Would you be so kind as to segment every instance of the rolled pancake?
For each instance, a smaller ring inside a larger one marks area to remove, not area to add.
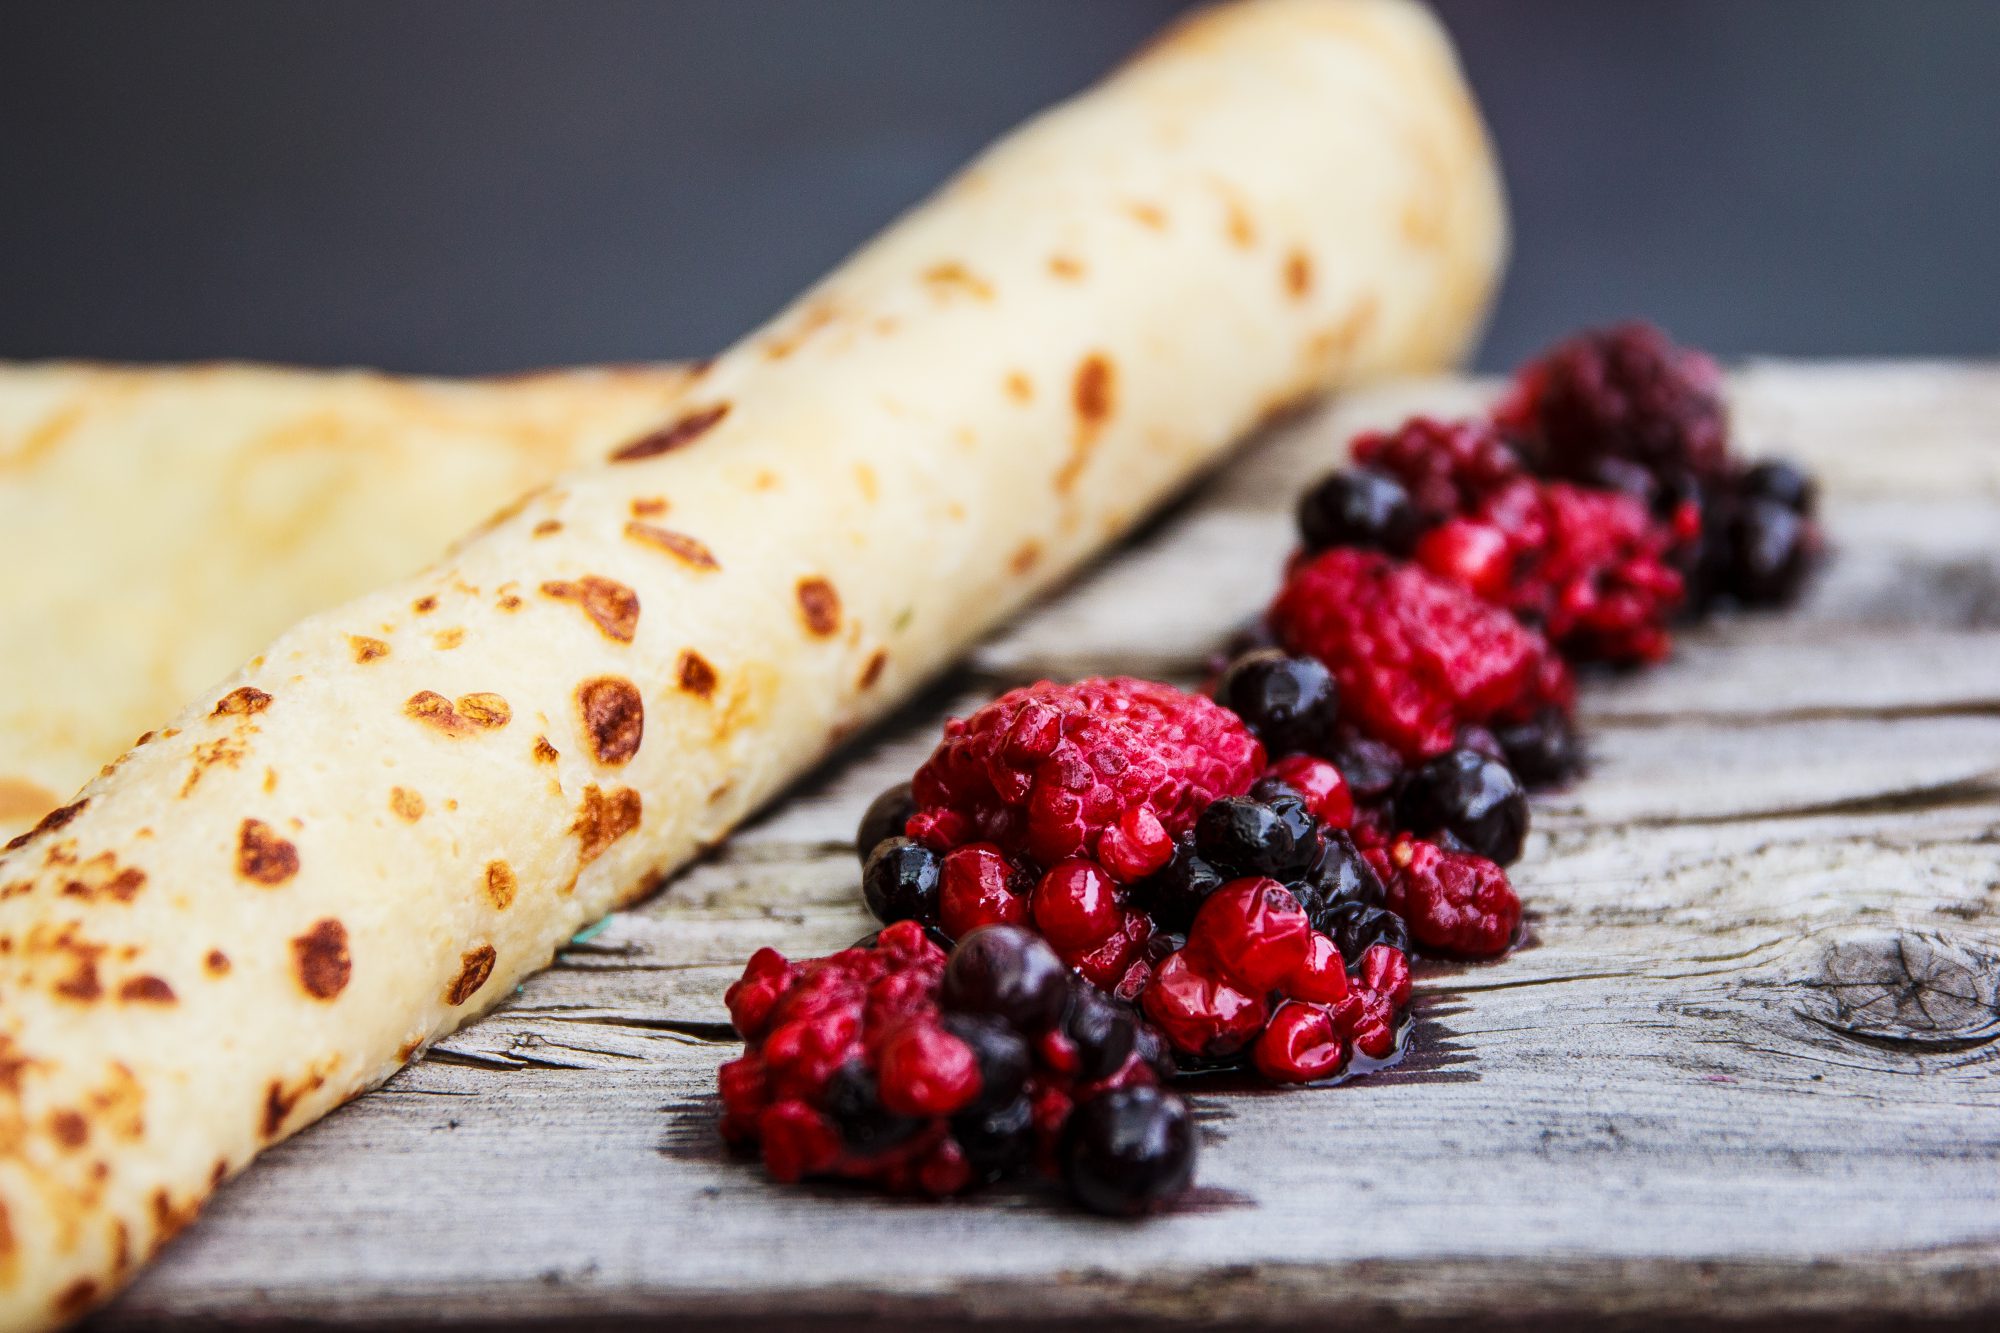
[[[237,365],[148,368],[55,363],[0,366],[0,644],[0,842],[17,835],[63,801],[145,730],[163,725],[192,697],[297,620],[423,568],[463,532],[524,492],[656,422],[678,398],[686,372],[670,366],[564,371],[461,382]]]
[[[1041,588],[1062,577],[1276,409],[1332,385],[1451,361],[1474,331],[1501,259],[1503,220],[1494,166],[1445,40],[1424,9],[1394,0],[1254,0],[1196,16],[1090,94],[1027,125],[705,372],[668,420],[534,494],[429,571],[302,622],[129,754],[0,861],[0,1205],[0,1308],[17,1325],[76,1314],[105,1297],[258,1151],[380,1080],[544,964],[575,929],[641,894]]]

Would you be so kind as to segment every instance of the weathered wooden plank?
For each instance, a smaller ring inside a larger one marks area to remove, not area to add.
[[[721,1038],[720,993],[754,947],[821,952],[864,932],[848,838],[861,805],[928,751],[940,716],[1032,675],[1139,669],[1190,678],[1219,638],[1268,592],[1288,539],[1283,511],[1312,457],[1330,460],[1354,423],[1475,404],[1491,386],[1453,381],[1384,391],[1281,432],[1142,541],[977,653],[973,665],[869,737],[654,901],[626,914],[395,1081],[266,1156],[104,1321],[658,1317],[1254,1319],[1325,1324],[1514,1318],[2000,1318],[2000,500],[2000,372],[1922,367],[1757,367],[1738,381],[1739,420],[1755,439],[1783,439],[1825,474],[1840,563],[1795,617],[1743,617],[1697,632],[1661,671],[1587,686],[1595,765],[1587,780],[1538,801],[1535,839],[1517,876],[1529,907],[1529,945],[1495,965],[1421,968],[1415,1053],[1401,1068],[1342,1088],[1264,1095],[1223,1081],[1196,1088],[1209,1142],[1194,1205],[1136,1228],[1072,1216],[1025,1187],[946,1207],[887,1201],[843,1190],[775,1189],[722,1153],[712,1131],[713,1069],[735,1049]]]

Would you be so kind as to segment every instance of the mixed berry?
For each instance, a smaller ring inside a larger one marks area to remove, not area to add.
[[[1084,1207],[1125,1215],[1159,1208],[1191,1178],[1195,1135],[1169,1079],[1217,1068],[1249,1069],[1278,1084],[1326,1081],[1393,1062],[1407,1032],[1413,957],[1496,958],[1520,935],[1523,908],[1506,872],[1527,844],[1530,788],[1565,781],[1581,767],[1572,667],[1645,664],[1668,655],[1674,623],[1724,602],[1763,607],[1795,598],[1821,548],[1812,479],[1788,463],[1743,464],[1731,454],[1715,365],[1644,325],[1579,335],[1525,368],[1490,420],[1416,420],[1354,440],[1353,463],[1312,485],[1297,509],[1301,544],[1259,625],[1201,693],[1129,677],[1028,685],[952,722],[914,778],[871,803],[857,834],[864,901],[885,927],[872,943],[800,965],[763,950],[728,996],[748,1053],[723,1069],[724,1135],[759,1147],[774,1178],[845,1177],[937,1196],[1024,1172],[1059,1176]]]

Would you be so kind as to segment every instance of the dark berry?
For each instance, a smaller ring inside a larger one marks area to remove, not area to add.
[[[1745,501],[1736,512],[1728,532],[1726,589],[1747,606],[1779,606],[1795,599],[1802,587],[1811,561],[1811,523],[1797,511],[1775,500],[1757,498]]]
[[[869,854],[862,875],[863,897],[870,913],[886,924],[907,920],[934,924],[938,919],[940,875],[940,863],[936,853],[904,837],[886,839]]]
[[[907,821],[916,808],[910,783],[902,783],[884,790],[871,802],[860,821],[855,844],[858,856],[865,862],[878,845],[889,838],[903,835]]]
[[[950,1123],[952,1136],[964,1154],[976,1182],[988,1183],[1016,1173],[1030,1165],[1035,1146],[1033,1105],[1027,1097],[1018,1097],[996,1109],[983,1110],[978,1107],[954,1117]]]
[[[1384,908],[1356,902],[1337,905],[1328,911],[1319,929],[1334,939],[1342,956],[1352,964],[1358,963],[1371,947],[1380,944],[1407,951],[1409,944],[1408,926],[1400,916]]]
[[[1418,536],[1419,522],[1406,488],[1392,477],[1369,468],[1353,467],[1328,475],[1302,496],[1296,515],[1305,548],[1314,551],[1336,546],[1372,547],[1396,555],[1407,555]]]
[[[1739,491],[1746,498],[1773,501],[1804,517],[1811,517],[1815,511],[1817,500],[1817,486],[1811,475],[1797,465],[1785,460],[1769,460],[1749,468],[1740,479]]]
[[[1352,905],[1379,907],[1383,899],[1383,887],[1374,870],[1345,831],[1331,829],[1325,833],[1321,852],[1302,880],[1290,887],[1307,911],[1315,930],[1330,934],[1330,914],[1334,909]]]
[[[1208,896],[1222,886],[1225,876],[1196,853],[1192,837],[1183,837],[1174,843],[1174,858],[1157,872],[1132,886],[1132,905],[1151,915],[1155,925],[1164,931],[1186,931]]]
[[[1161,1080],[1171,1080],[1179,1071],[1172,1046],[1161,1032],[1151,1024],[1135,1017],[1136,1034],[1134,1050],[1140,1061]]]
[[[1375,803],[1390,797],[1403,776],[1404,768],[1398,752],[1386,743],[1363,736],[1352,736],[1342,741],[1332,756],[1356,802]]]
[[[1276,760],[1266,776],[1253,785],[1250,794],[1260,800],[1268,801],[1282,795],[1296,796],[1325,825],[1336,828],[1346,828],[1352,825],[1354,810],[1353,793],[1337,766],[1323,758],[1296,754]]]
[[[940,1026],[963,1042],[972,1050],[979,1070],[981,1089],[971,1109],[996,1108],[1012,1102],[1021,1095],[1032,1066],[1030,1053],[1026,1042],[1003,1021],[995,1017],[951,1012],[941,1017]]]
[[[1315,827],[1310,815],[1299,800],[1284,797],[1269,803],[1246,797],[1226,797],[1210,804],[1197,821],[1195,832],[1196,846],[1202,858],[1223,872],[1237,876],[1267,876],[1288,880],[1304,869],[1318,852]]]
[[[1062,1177],[1074,1200],[1092,1211],[1111,1216],[1136,1216],[1156,1209],[1182,1192],[1192,1177],[1197,1141],[1194,1126],[1185,1103],[1177,1096],[1151,1086],[1119,1088],[1077,1105],[1064,1131],[1059,1153]]]
[[[1077,1076],[1082,1082],[1094,1082],[1110,1077],[1123,1067],[1136,1048],[1139,1035],[1139,1024],[1130,1010],[1087,985],[1075,986],[1061,1030],[1074,1046],[1078,1061]]]
[[[860,1060],[851,1060],[839,1068],[829,1080],[821,1103],[849,1149],[861,1155],[873,1155],[906,1141],[923,1127],[921,1118],[898,1115],[882,1107],[875,1078]]]
[[[1528,828],[1529,816],[1525,790],[1506,764],[1472,749],[1454,749],[1424,764],[1412,774],[1398,801],[1403,826],[1425,835],[1447,830],[1467,849],[1503,866],[1518,860]]]
[[[1021,1033],[1040,1033],[1060,1021],[1068,1002],[1070,989],[1069,971],[1046,942],[1027,930],[1012,926],[990,926],[975,931],[960,940],[945,966],[940,1000],[948,1011],[996,1016]]]
[[[1241,656],[1225,671],[1216,685],[1215,700],[1235,712],[1263,743],[1271,759],[1294,753],[1320,753],[1328,746],[1338,710],[1338,691],[1330,671],[1316,659],[1290,656],[1277,649],[1265,649]]]
[[[1563,782],[1577,774],[1584,766],[1581,739],[1568,713],[1560,709],[1543,709],[1528,721],[1500,727],[1496,733],[1508,765],[1520,779],[1532,786],[1543,786]]]

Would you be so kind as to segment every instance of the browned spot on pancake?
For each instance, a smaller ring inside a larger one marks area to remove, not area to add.
[[[1168,219],[1163,209],[1152,203],[1141,201],[1127,202],[1123,207],[1127,214],[1141,225],[1151,230],[1162,231],[1166,228]]]
[[[312,1073],[297,1088],[289,1088],[280,1080],[272,1080],[267,1087],[261,1126],[263,1137],[268,1140],[278,1137],[288,1116],[301,1099],[323,1085],[323,1075]]]
[[[425,615],[435,611],[439,601],[435,595],[425,595],[415,601],[412,605],[413,613],[420,615]]]
[[[265,794],[271,794],[276,791],[279,781],[278,774],[274,768],[268,767],[261,787]]]
[[[618,677],[607,676],[590,679],[580,684],[575,693],[586,735],[598,762],[607,765],[618,765],[629,761],[640,747],[643,735],[644,709],[640,692],[631,681]]]
[[[665,514],[670,506],[664,497],[638,497],[630,501],[630,513],[635,518],[657,517]]]
[[[293,939],[291,943],[295,972],[306,993],[316,999],[330,1001],[337,997],[348,984],[352,970],[347,931],[337,918],[326,918],[317,922],[305,933]]]
[[[63,896],[92,901],[107,898],[123,903],[130,903],[145,885],[147,877],[144,871],[136,867],[120,867],[114,853],[106,851],[75,867],[74,877],[65,881],[60,892]]]
[[[546,737],[537,735],[531,752],[536,762],[541,763],[553,763],[559,758],[559,753]]]
[[[399,1063],[406,1063],[415,1055],[422,1045],[422,1038],[414,1036],[405,1040],[398,1048],[396,1058]]]
[[[179,793],[183,798],[187,797],[211,768],[221,766],[236,769],[249,752],[248,734],[256,730],[256,723],[243,722],[238,724],[238,730],[210,741],[197,744],[193,749],[188,774]]]
[[[887,664],[888,656],[886,650],[878,649],[869,658],[862,671],[858,680],[858,687],[865,690],[875,685],[880,678]]]
[[[501,594],[496,601],[497,606],[501,611],[512,612],[518,610],[523,603],[521,597],[510,592]]]
[[[122,1274],[130,1267],[132,1258],[129,1229],[124,1221],[116,1220],[113,1224],[113,1249],[112,1264],[114,1275]]]
[[[789,358],[816,332],[832,323],[836,316],[835,308],[826,300],[814,300],[789,329],[781,331],[765,343],[765,354],[770,360],[777,361]]]
[[[129,1003],[174,1004],[177,998],[170,984],[163,979],[153,975],[142,975],[127,979],[119,988],[119,999]]]
[[[778,474],[768,469],[761,469],[753,476],[753,486],[755,490],[768,492],[779,488],[781,480]]]
[[[561,520],[551,519],[545,519],[536,523],[531,530],[531,536],[537,538],[552,535],[562,530],[563,526]]]
[[[1040,559],[1041,551],[1040,544],[1030,539],[1018,547],[1009,560],[1010,571],[1016,575],[1024,575],[1030,572]]]
[[[464,627],[452,627],[433,633],[432,640],[434,648],[440,651],[450,651],[462,645],[467,632]]]
[[[505,699],[496,694],[482,692],[461,696],[455,704],[436,692],[425,690],[413,695],[406,703],[404,712],[409,716],[451,736],[466,736],[477,730],[488,730],[503,727],[511,720],[511,710]]]
[[[1057,254],[1048,259],[1048,268],[1053,276],[1066,281],[1080,281],[1086,272],[1081,261],[1067,255]]]
[[[713,570],[719,568],[718,562],[708,547],[697,539],[686,534],[652,524],[632,521],[626,524],[624,530],[627,537],[669,553],[691,567],[700,570]]]
[[[691,444],[721,422],[730,412],[731,404],[724,402],[709,407],[692,411],[663,427],[628,443],[611,454],[609,459],[615,463],[655,457]]]
[[[821,577],[813,576],[799,580],[795,589],[796,600],[804,623],[809,632],[818,637],[827,637],[838,631],[841,621],[841,604],[837,591],[829,581]]]
[[[212,976],[219,977],[227,974],[231,969],[231,963],[227,955],[219,949],[211,949],[205,957],[204,964],[206,971]]]
[[[718,682],[718,674],[713,666],[699,654],[690,649],[682,651],[677,661],[676,676],[678,687],[683,691],[705,699],[712,695]]]
[[[630,643],[633,639],[640,613],[639,597],[631,588],[618,582],[595,575],[586,575],[573,582],[553,581],[543,583],[540,590],[544,595],[560,600],[575,602],[606,636],[616,641]]]
[[[52,1112],[49,1121],[51,1136],[65,1149],[74,1150],[83,1146],[88,1141],[89,1127],[87,1118],[75,1110],[64,1108]]]
[[[486,866],[484,880],[487,897],[495,909],[503,911],[510,907],[516,896],[518,887],[517,877],[508,863],[503,860],[495,860]]]
[[[54,994],[84,1004],[95,1002],[103,993],[98,967],[98,959],[106,951],[103,945],[86,943],[75,938],[73,934],[65,933],[53,941],[53,949],[70,956],[72,970],[52,987]]]
[[[878,479],[873,469],[865,464],[856,464],[854,471],[856,485],[865,501],[872,503],[879,497],[879,488]]]
[[[638,792],[628,788],[616,788],[607,793],[594,784],[585,787],[582,804],[570,831],[578,836],[580,847],[580,865],[587,865],[599,856],[614,842],[638,827],[642,816],[642,801]]]
[[[55,1298],[54,1311],[59,1320],[67,1322],[81,1316],[99,1300],[99,1288],[92,1279],[80,1278],[66,1286]]]
[[[1295,298],[1302,298],[1309,293],[1313,280],[1313,267],[1310,255],[1302,249],[1294,249],[1287,257],[1284,268],[1284,283],[1287,291]]]
[[[1007,394],[1016,401],[1024,404],[1032,401],[1034,394],[1033,382],[1030,376],[1019,370],[1009,373],[1004,383]]]
[[[1072,400],[1077,419],[1077,423],[1070,454],[1056,474],[1055,485],[1058,492],[1067,492],[1072,489],[1088,461],[1104,425],[1115,412],[1117,403],[1116,371],[1113,362],[1103,353],[1091,353],[1079,363],[1072,382]]]
[[[1226,201],[1226,231],[1231,242],[1239,248],[1248,249],[1254,246],[1257,238],[1254,220],[1238,199],[1231,197]]]
[[[933,265],[923,273],[922,279],[938,296],[947,297],[956,294],[963,294],[980,301],[993,300],[994,290],[989,282],[953,260]]]
[[[88,805],[88,798],[74,802],[46,813],[33,828],[15,837],[5,844],[4,850],[13,851],[24,845],[32,839],[46,832],[62,828],[72,821]]]
[[[357,664],[367,663],[388,655],[390,649],[388,643],[378,638],[366,636],[350,635],[348,639],[354,660]]]
[[[191,1199],[184,1205],[177,1206],[168,1191],[161,1189],[155,1191],[151,1199],[156,1244],[161,1244],[194,1222],[198,1216],[201,1208],[201,1200],[197,1198]]]
[[[426,804],[421,794],[413,790],[396,785],[391,791],[389,798],[389,806],[393,813],[406,822],[415,823],[423,816],[426,810]]]
[[[268,708],[272,701],[272,696],[264,691],[244,685],[232,691],[219,700],[211,715],[219,717],[229,715],[241,716],[259,713]]]
[[[448,1005],[457,1006],[466,1003],[489,979],[497,958],[496,949],[490,944],[482,944],[462,954],[460,971],[445,990],[443,998]]]
[[[297,874],[300,864],[297,849],[292,843],[279,836],[263,821],[251,818],[244,820],[240,828],[236,870],[241,877],[268,886],[283,884]]]

